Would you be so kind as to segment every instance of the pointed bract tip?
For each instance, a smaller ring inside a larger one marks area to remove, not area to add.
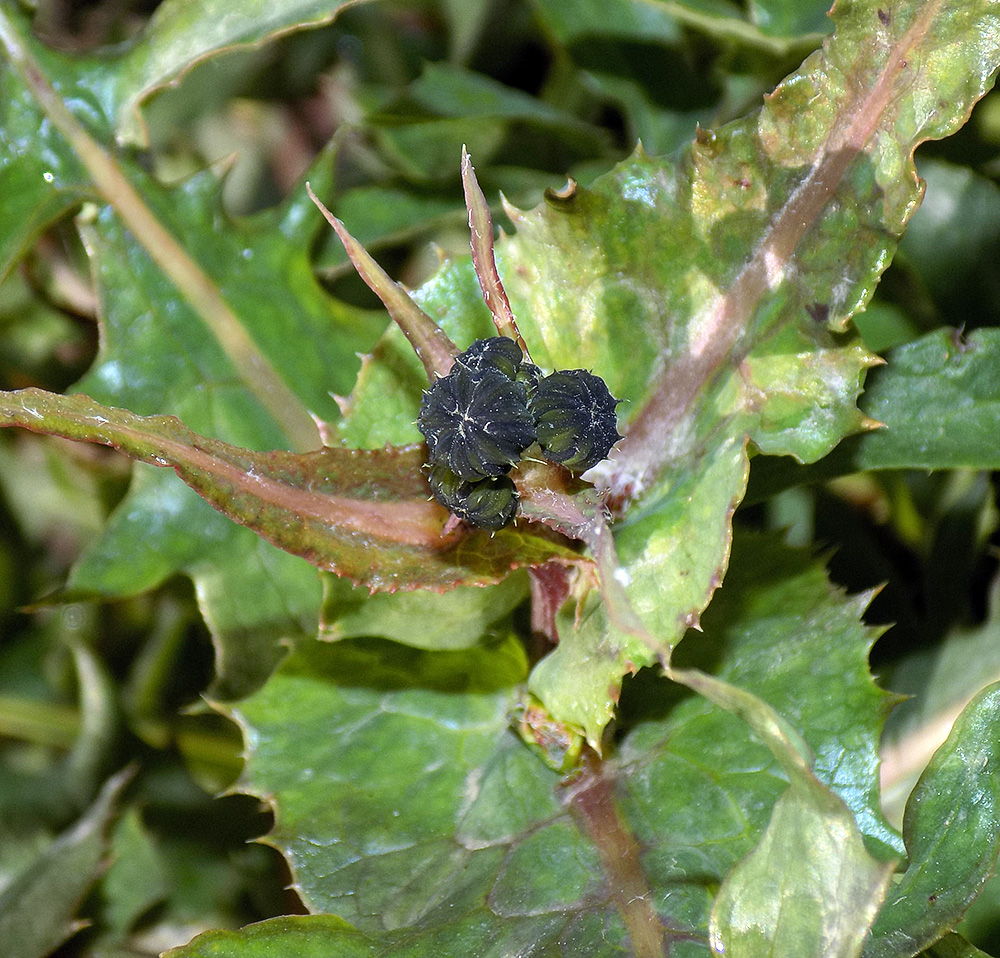
[[[524,211],[511,203],[501,191],[500,194],[501,207],[506,216],[515,224],[524,219]]]
[[[336,217],[332,213],[322,202],[313,191],[308,181],[305,185],[307,194],[310,199],[319,210],[327,221],[337,232],[343,243],[345,235],[348,235],[341,221]]]
[[[338,444],[338,432],[336,424],[332,424],[324,420],[310,411],[310,415],[316,425],[320,438],[323,447],[330,447]],[[350,408],[350,401],[348,397],[339,397],[331,393],[340,410],[342,415],[347,415],[344,408],[341,404],[342,401]]]

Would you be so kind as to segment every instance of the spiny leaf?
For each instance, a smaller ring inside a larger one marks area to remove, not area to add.
[[[420,652],[390,643],[344,641],[331,645],[304,642],[260,691],[228,710],[243,726],[249,750],[243,788],[274,802],[277,825],[269,839],[289,858],[298,888],[313,910],[337,913],[385,947],[421,947],[499,955],[521,943],[603,956],[663,943],[706,941],[711,888],[764,836],[772,806],[788,785],[789,773],[743,722],[697,695],[679,701],[674,686],[645,672],[641,681],[655,683],[640,700],[656,703],[654,713],[638,715],[626,704],[619,748],[567,780],[541,762],[510,731],[508,712],[517,703],[526,665],[521,649],[512,642],[460,652]],[[860,602],[841,598],[803,555],[762,538],[738,547],[727,607],[713,619],[707,613],[703,664],[718,663],[715,692],[738,697],[755,727],[781,730],[774,743],[794,781],[808,778],[810,795],[796,806],[801,816],[815,815],[891,847],[900,841],[881,821],[877,806],[876,746],[888,697],[874,688],[864,662],[873,634],[858,623]],[[869,860],[854,847],[843,864],[860,881]],[[828,685],[838,674],[843,696],[813,695],[813,684]],[[844,913],[844,935],[856,935],[864,920]],[[758,688],[768,705],[741,690]],[[428,800],[419,805],[409,799],[417,791]],[[861,823],[853,826],[841,799]],[[818,758],[807,772],[809,748]],[[788,745],[798,736],[810,747]]]
[[[305,456],[284,452],[257,453],[194,434],[173,417],[142,417],[98,404],[84,396],[61,397],[35,389],[0,394],[0,425],[13,425],[83,441],[103,443],[142,461],[174,468],[180,477],[216,508],[287,551],[372,589],[447,588],[461,582],[484,584],[499,581],[518,565],[544,562],[569,550],[514,531],[492,536],[481,533],[442,535],[445,512],[427,499],[427,483],[420,468],[425,454],[420,448],[387,449],[382,452],[327,448]]]
[[[946,469],[957,468],[992,469],[1000,468],[1000,437],[995,427],[1000,411],[1000,332],[985,327],[965,335],[956,330],[940,329],[889,352],[886,367],[873,371],[860,404],[862,410],[885,427],[847,440],[823,460],[805,469],[787,460],[760,460],[754,463],[755,476],[751,487],[755,500],[768,491],[854,472],[887,469]]]

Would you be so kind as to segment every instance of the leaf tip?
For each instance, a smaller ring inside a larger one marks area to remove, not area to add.
[[[504,213],[512,223],[517,223],[524,220],[525,216],[524,211],[513,205],[501,191],[500,196],[501,207]]]

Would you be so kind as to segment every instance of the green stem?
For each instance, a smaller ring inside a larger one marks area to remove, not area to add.
[[[68,109],[30,54],[27,41],[4,9],[0,8],[0,42],[47,117],[66,139],[89,174],[102,198],[113,207],[150,256],[177,287],[181,294],[200,315],[233,364],[238,374],[285,433],[295,449],[303,451],[317,448],[321,443],[317,425],[303,404],[260,351],[235,313],[212,280],[156,217],[109,153],[94,140]]]
[[[823,34],[817,33],[791,37],[773,37],[764,33],[757,27],[737,16],[729,17],[699,12],[686,4],[670,0],[644,0],[648,5],[658,8],[680,23],[718,39],[733,41],[743,46],[755,49],[777,57],[786,57],[796,51],[811,50],[818,46],[823,38]]]
[[[0,696],[0,736],[37,745],[68,750],[74,746],[82,732],[83,720],[79,709],[69,706],[9,696]],[[143,740],[164,747],[174,740],[189,761],[209,767],[221,778],[234,779],[242,767],[238,748],[229,736],[213,734],[193,728],[172,725],[166,722],[143,720],[137,730]]]
[[[0,696],[0,736],[24,741],[40,745],[68,749],[73,745],[79,732],[81,722],[79,712],[71,707],[8,696]]]

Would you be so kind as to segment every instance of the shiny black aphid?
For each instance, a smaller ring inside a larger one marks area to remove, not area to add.
[[[574,471],[585,471],[606,458],[612,447],[621,437],[617,430],[616,409],[618,401],[613,397],[602,379],[582,369],[557,371],[541,380],[534,389],[530,403],[539,444],[544,455]]]

